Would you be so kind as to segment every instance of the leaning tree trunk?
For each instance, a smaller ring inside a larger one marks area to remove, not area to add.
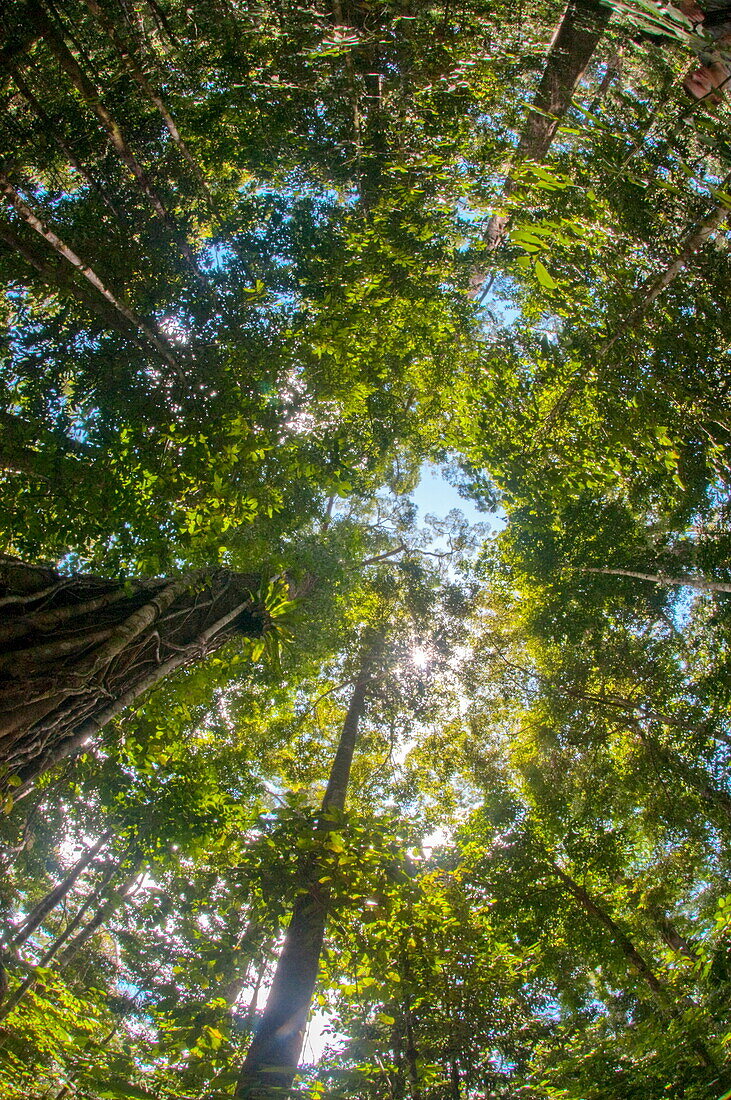
[[[15,950],[22,946],[44,922],[48,916],[66,897],[82,874],[93,861],[111,837],[112,831],[107,829],[94,845],[86,849],[74,866],[61,882],[44,896],[20,924],[8,940],[8,947]]]
[[[675,1003],[672,992],[661,983],[651,966],[629,937],[598,901],[589,894],[587,890],[554,862],[548,861],[551,870],[586,913],[607,929],[613,941],[638,976],[650,990],[660,1011],[678,1022],[685,1032],[685,1022],[682,1007]],[[715,1058],[700,1038],[691,1035],[686,1037],[689,1045],[705,1069],[714,1070],[718,1068]]]
[[[264,1012],[246,1056],[235,1093],[235,1100],[265,1100],[287,1096],[298,1066],[317,977],[325,932],[330,898],[327,886],[320,883],[316,857],[308,891],[296,900]],[[381,642],[378,638],[365,652],[350,701],[322,805],[323,829],[327,829],[327,811],[343,811],[360,720],[364,711],[374,663]]]
[[[561,121],[571,104],[575,90],[600,41],[612,14],[611,8],[602,4],[599,0],[569,0],[551,44],[541,82],[536,93],[514,156],[513,167],[527,160],[539,162],[543,160],[554,138]],[[489,222],[485,239],[488,252],[497,248],[505,234],[510,216],[508,213],[495,213]],[[517,185],[510,174],[505,183],[503,196],[508,199]]]
[[[5,780],[12,773],[23,781],[32,780],[57,761],[82,750],[102,726],[160,680],[179,667],[204,658],[237,633],[256,639],[267,630],[268,616],[262,600],[256,596],[261,578],[222,570],[201,570],[170,579],[161,578],[121,581],[86,575],[62,576],[50,568],[28,565],[12,558],[0,557],[0,762]]]

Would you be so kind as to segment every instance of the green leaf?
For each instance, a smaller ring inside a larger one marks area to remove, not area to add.
[[[540,260],[536,260],[534,266],[534,272],[540,284],[547,289],[553,290],[558,288],[558,284],[554,279]]]

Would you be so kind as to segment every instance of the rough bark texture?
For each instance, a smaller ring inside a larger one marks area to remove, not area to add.
[[[246,1056],[235,1094],[236,1100],[272,1100],[288,1095],[299,1062],[309,1013],[314,992],[327,922],[329,895],[326,885],[318,883],[317,867],[313,867],[308,893],[297,898],[278,962],[265,1010]],[[351,698],[322,806],[323,817],[330,810],[343,811],[360,719],[365,707],[375,653],[375,646],[365,654]]]
[[[259,638],[267,627],[266,611],[253,594],[260,588],[260,578],[219,570],[201,571],[173,579],[139,579],[127,582],[84,575],[62,576],[49,568],[28,565],[12,558],[0,557],[0,767],[23,780],[30,780],[62,758],[80,750],[103,724],[177,667],[203,658],[237,633]]]

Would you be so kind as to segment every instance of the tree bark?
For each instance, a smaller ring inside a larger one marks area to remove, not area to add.
[[[51,962],[80,925],[86,913],[92,906],[97,905],[110,881],[118,869],[118,864],[112,864],[107,870],[100,882],[82,904],[75,915],[63,931],[42,955],[38,966],[45,967]],[[36,969],[35,966],[7,1000],[0,1011],[0,1020],[5,1019],[23,999],[36,982]]]
[[[92,847],[86,850],[65,878],[40,901],[20,924],[8,942],[8,948],[16,949],[24,944],[28,939],[45,920],[48,915],[66,896],[86,869],[93,861],[107,842],[112,834],[112,830],[107,830]]]
[[[10,69],[13,79],[21,94],[27,101],[42,124],[47,135],[58,147],[71,165],[100,197],[122,228],[126,230],[126,221],[104,190],[87,169],[83,166],[59,132],[59,128],[47,114],[16,66]]]
[[[621,951],[633,969],[650,990],[660,1009],[675,1019],[682,1022],[682,1013],[672,1000],[669,993],[658,979],[650,965],[631,940],[610,915],[585,889],[555,863],[550,862],[551,869],[568,891],[587,913],[610,932],[613,941]],[[702,1041],[692,1037],[687,1039],[690,1047],[706,1069],[714,1070],[718,1068],[715,1059]]]
[[[118,298],[104,283],[95,271],[79,257],[73,249],[55,233],[53,229],[41,220],[29,205],[25,202],[4,173],[0,172],[0,189],[10,204],[25,223],[43,238],[52,249],[83,277],[106,302],[110,305],[131,325],[142,333],[146,339],[181,378],[182,373],[167,343]]]
[[[150,180],[127,143],[121,128],[102,102],[98,92],[66,45],[62,36],[37,0],[28,0],[29,17],[75,88],[96,116],[109,135],[113,147],[134,178],[157,216],[167,227],[191,270],[197,279],[205,283],[194,256],[186,240],[180,233],[171,215],[154,189]]]
[[[329,895],[326,885],[320,883],[316,858],[308,876],[312,880],[307,892],[296,900],[264,1012],[245,1058],[235,1093],[235,1100],[269,1100],[287,1095],[297,1069],[316,982],[328,915]],[[365,650],[346,715],[321,808],[322,817],[320,828],[324,834],[328,829],[327,816],[329,811],[343,811],[360,720],[364,712],[379,643],[377,639]]]
[[[655,574],[625,569],[604,567],[598,568],[585,567],[580,571],[588,573],[623,576],[631,577],[648,581],[665,586],[682,586],[694,588],[699,591],[714,592],[731,592],[731,582],[712,581],[706,578],[689,575],[671,577],[662,573]]]
[[[124,63],[129,73],[160,114],[173,141],[190,168],[203,193],[212,214],[217,217],[216,208],[200,167],[190,152],[181,135],[173,117],[162,99],[154,90],[134,56],[125,44],[111,20],[96,0],[84,0],[86,5],[102,26]]]
[[[659,274],[647,280],[643,287],[639,287],[640,302],[624,321],[621,330],[602,344],[598,353],[600,358],[607,354],[619,339],[633,329],[643,318],[653,303],[687,266],[691,260],[715,232],[721,229],[731,214],[731,210],[726,203],[719,203],[702,220],[691,227],[686,233],[676,256]],[[718,191],[727,192],[731,183],[731,173],[720,183]]]
[[[513,168],[525,160],[542,161],[548,151],[561,121],[571,104],[575,90],[588,65],[612,15],[611,8],[595,0],[570,0],[551,42],[542,80],[536,93],[514,156]],[[495,213],[489,221],[485,239],[488,251],[495,250],[503,240],[511,214]],[[505,198],[510,196],[517,186],[511,174],[506,181],[503,193]]]
[[[0,639],[0,764],[21,779],[31,781],[58,760],[81,749],[102,725],[170,672],[210,654],[238,633],[254,638],[262,636],[268,625],[267,611],[254,594],[262,583],[259,577],[220,570],[203,570],[173,579],[138,579],[126,582],[85,575],[62,576],[48,568],[28,565],[12,558],[0,557],[0,608],[4,621]]]

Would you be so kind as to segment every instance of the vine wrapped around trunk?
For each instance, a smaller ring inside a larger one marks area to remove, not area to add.
[[[255,595],[261,584],[260,577],[221,570],[201,570],[170,579],[146,578],[124,581],[87,575],[62,576],[51,569],[0,556],[0,767],[23,780],[31,780],[61,759],[79,751],[105,723],[176,668],[205,657],[238,633],[254,639],[263,636],[269,619],[263,600]]]

